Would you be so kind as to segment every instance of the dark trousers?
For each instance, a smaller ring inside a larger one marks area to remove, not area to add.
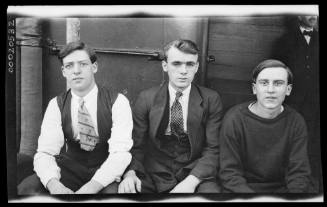
[[[195,193],[221,193],[221,187],[220,187],[215,179],[211,179],[213,180],[209,180],[203,181],[199,184],[195,190]],[[141,193],[158,193],[157,189],[156,189],[155,185],[149,176],[144,177],[146,178],[140,178],[141,182]],[[169,189],[169,190],[162,192],[163,193],[168,193],[173,189]]]
[[[320,124],[320,106],[319,101],[316,96],[318,94],[310,94],[305,96],[305,101],[301,103],[296,101],[290,100],[288,104],[297,110],[304,118],[307,126],[308,138],[308,155],[312,171],[312,175],[314,192],[323,192],[323,180],[321,159]]]
[[[31,175],[26,178],[18,185],[17,192],[18,195],[44,195],[49,194],[48,190],[44,187],[40,180],[38,176],[34,173],[35,174]],[[118,183],[116,182],[110,184],[104,188],[98,193],[102,194],[113,194],[118,193]],[[86,183],[81,183],[81,187],[84,184]]]
[[[184,135],[178,138],[173,135],[164,135],[159,137],[160,143],[160,150],[151,151],[151,155],[146,159],[146,167],[147,172],[141,176],[138,175],[141,181],[141,193],[169,193],[175,186],[189,175],[191,169],[183,169],[192,162],[189,160],[190,152],[190,145],[188,137],[185,133]],[[218,184],[215,179],[202,181],[195,190],[195,193],[219,193],[221,190]]]
[[[87,168],[66,156],[56,156],[56,161],[61,170],[61,175],[60,182],[65,186],[75,192],[91,179],[97,169],[98,168]],[[35,173],[22,181],[18,186],[17,191],[19,195],[23,195],[40,194],[48,193],[47,189],[45,189],[39,178]],[[114,182],[103,189],[100,193],[118,193],[118,184]]]

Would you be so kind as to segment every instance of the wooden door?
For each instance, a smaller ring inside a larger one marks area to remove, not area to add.
[[[215,61],[207,63],[207,86],[219,92],[222,97],[225,110],[236,104],[252,99],[251,78],[251,71],[258,63],[265,59],[270,58],[273,46],[278,38],[282,35],[285,30],[285,17],[281,16],[245,16],[243,17],[213,17],[209,19],[208,52],[208,56],[214,56]]]

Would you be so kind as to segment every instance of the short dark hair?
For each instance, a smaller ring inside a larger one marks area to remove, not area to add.
[[[71,53],[77,50],[82,50],[86,51],[89,56],[91,63],[94,63],[97,59],[96,55],[94,50],[87,46],[84,42],[78,41],[73,41],[64,46],[60,51],[58,55],[58,58],[61,62],[63,65],[63,58],[70,54]]]
[[[169,49],[173,47],[174,47],[183,52],[188,54],[192,54],[197,55],[199,54],[199,50],[197,46],[193,41],[184,39],[180,39],[169,42],[164,48],[163,50],[164,52],[164,56],[163,58],[166,62],[168,57],[167,55]]]
[[[287,71],[288,77],[287,76],[288,84],[293,84],[293,74],[289,68],[282,62],[278,60],[273,59],[269,59],[261,62],[256,66],[252,72],[252,82],[255,83],[256,83],[257,78],[260,72],[266,68],[274,68],[279,67],[283,68]]]

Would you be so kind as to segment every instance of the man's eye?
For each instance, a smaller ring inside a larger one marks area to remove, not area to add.
[[[275,85],[278,86],[282,86],[283,84],[283,82],[275,82]]]
[[[190,67],[194,67],[195,65],[196,64],[192,62],[188,62],[187,64],[186,62],[186,66]]]
[[[70,63],[69,65],[65,65],[64,68],[67,69],[71,69],[72,67],[72,65]]]
[[[172,62],[172,65],[177,66],[179,66],[183,63],[179,62]]]

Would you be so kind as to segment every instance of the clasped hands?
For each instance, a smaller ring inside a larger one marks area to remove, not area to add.
[[[103,187],[101,184],[96,181],[92,180],[91,180],[85,184],[78,190],[75,192],[68,188],[64,185],[57,179],[56,178],[52,178],[48,183],[47,186],[48,191],[49,189],[50,194],[94,194],[99,192]]]

